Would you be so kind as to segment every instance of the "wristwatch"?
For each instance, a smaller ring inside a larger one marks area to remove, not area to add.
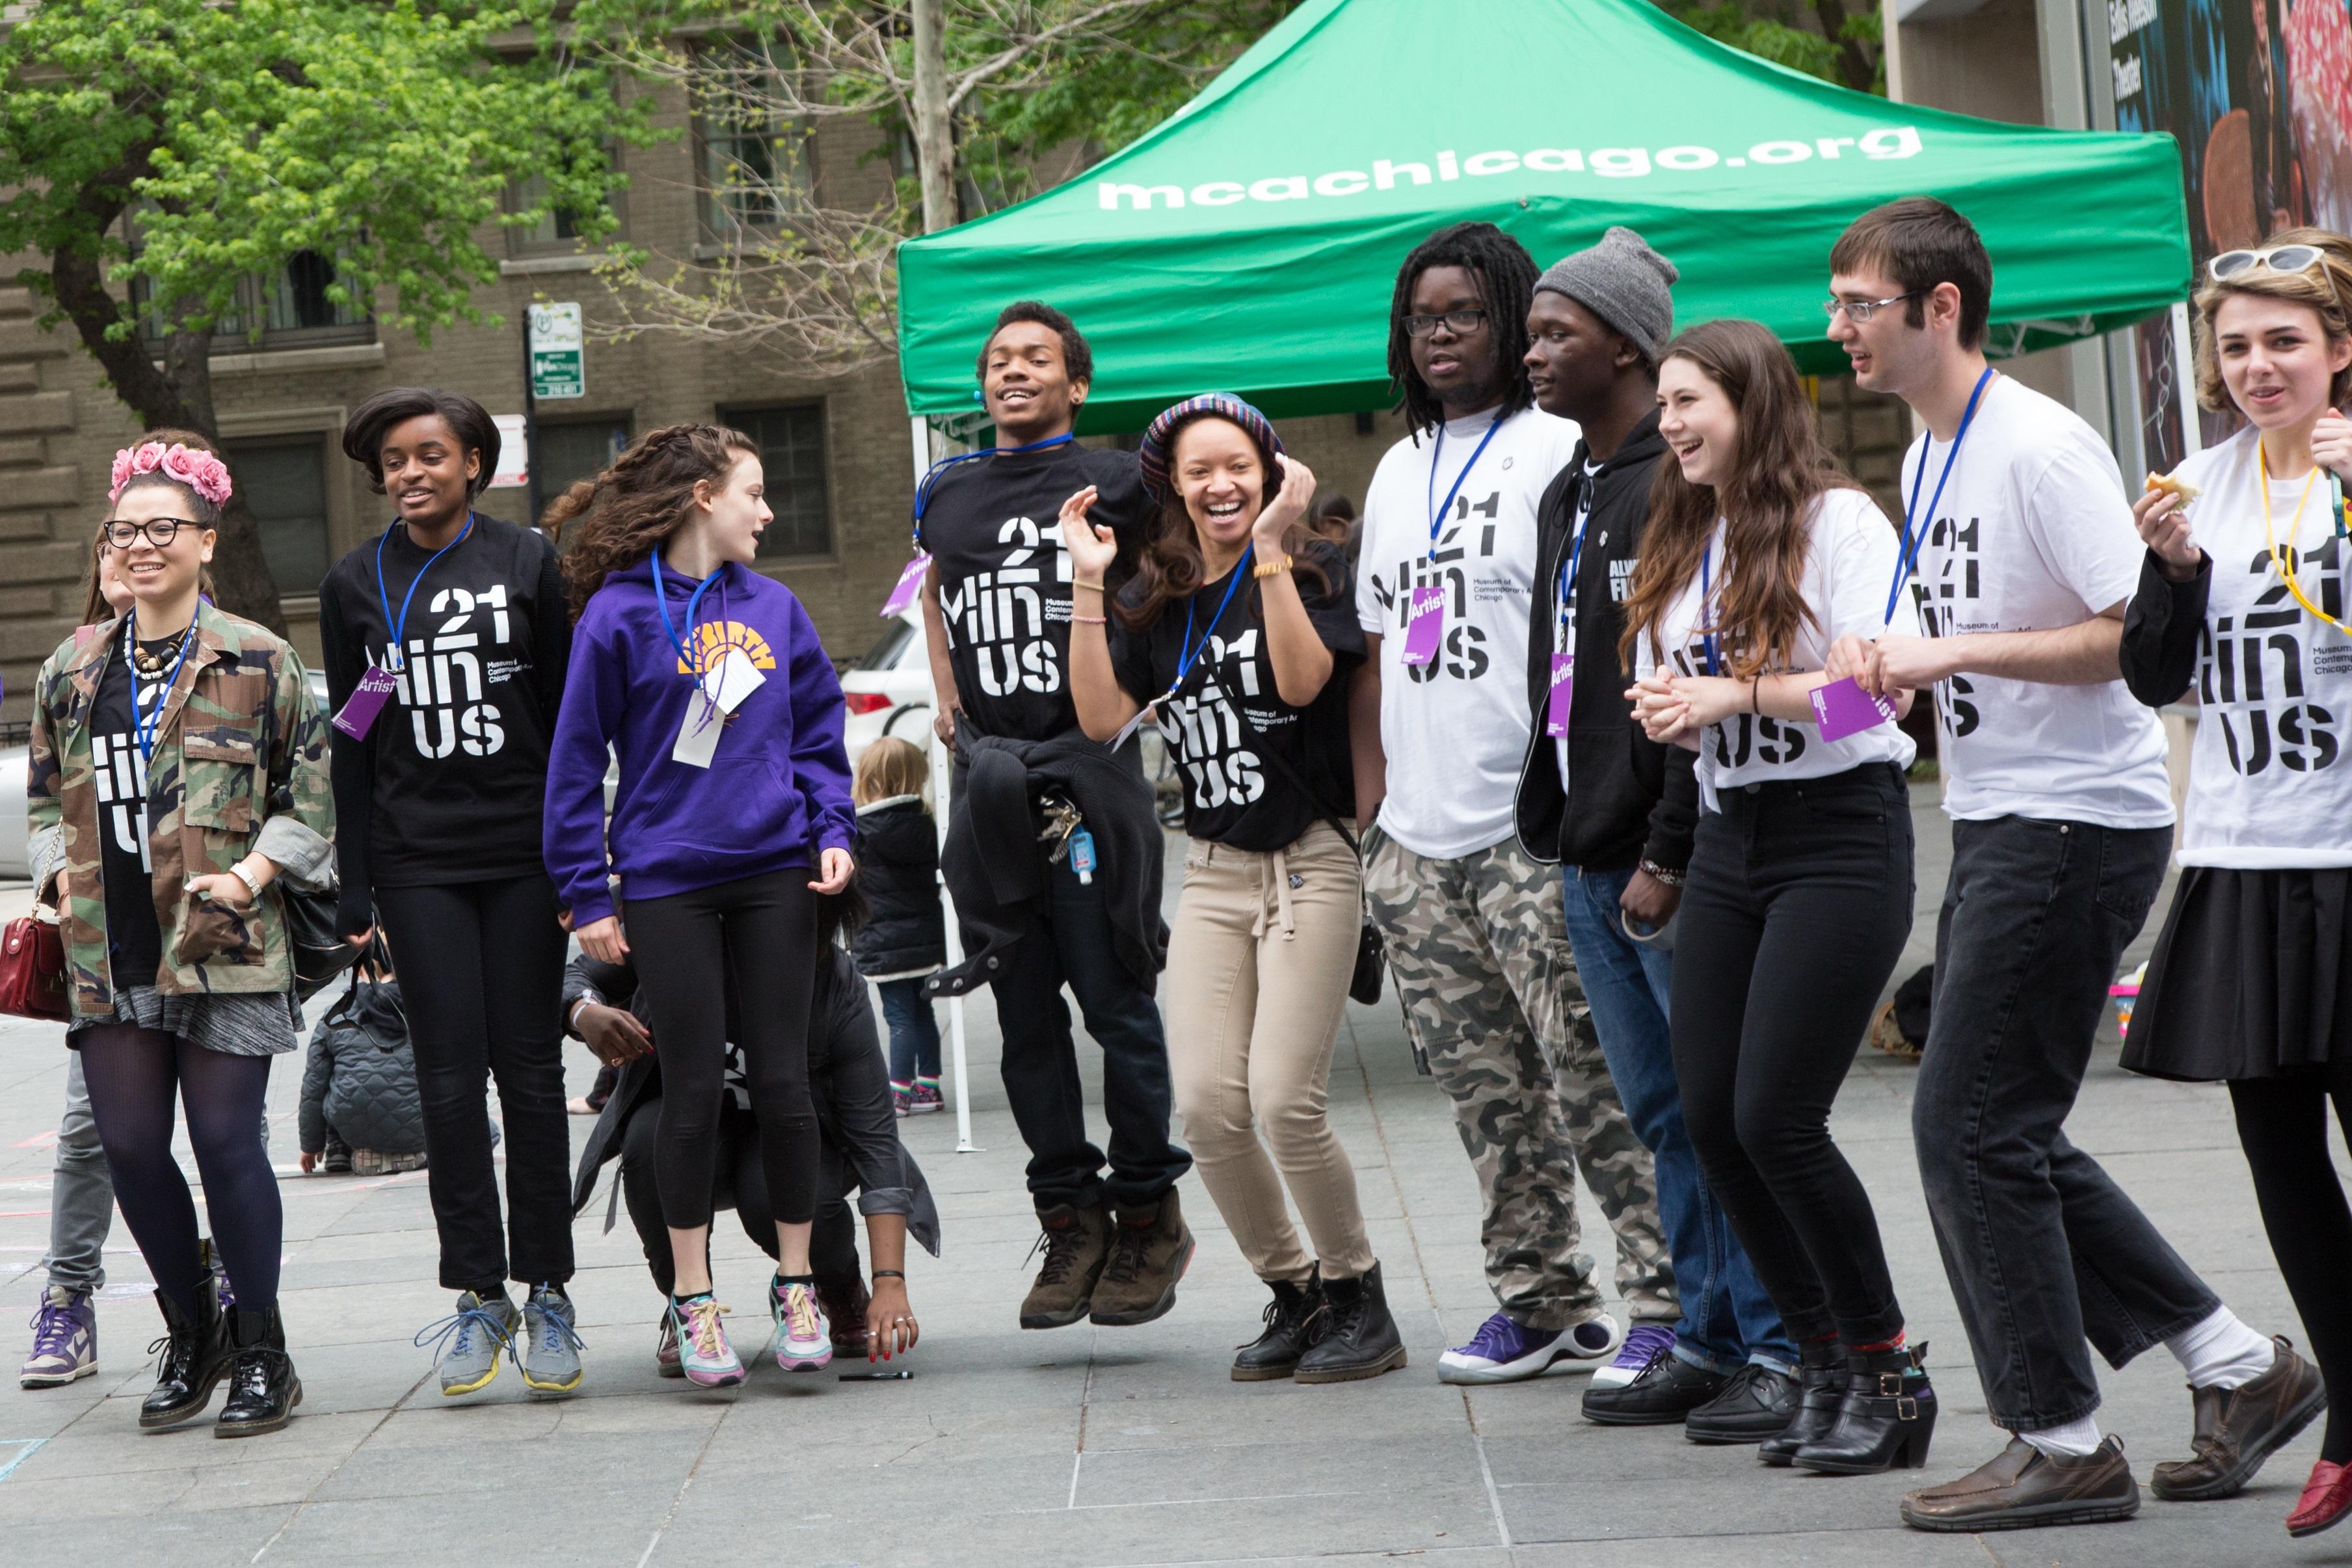
[[[1253,576],[1257,579],[1266,579],[1292,570],[1294,559],[1288,553],[1285,553],[1276,559],[1261,561],[1253,567]]]
[[[257,877],[241,862],[229,867],[230,872],[247,886],[251,900],[257,904],[261,895],[262,885]]]

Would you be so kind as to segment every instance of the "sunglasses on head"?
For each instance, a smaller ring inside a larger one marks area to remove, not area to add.
[[[2242,275],[2258,267],[2285,275],[2305,272],[2323,264],[2326,253],[2320,246],[2305,244],[2293,244],[2264,250],[2235,249],[2216,255],[2209,263],[2209,275],[2217,282]]]

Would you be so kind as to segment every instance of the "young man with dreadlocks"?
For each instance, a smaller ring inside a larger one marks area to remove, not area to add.
[[[1500,1307],[1465,1344],[1440,1357],[1443,1381],[1488,1384],[1535,1376],[1563,1357],[1597,1365],[1618,1350],[1623,1331],[1602,1309],[1591,1260],[1580,1252],[1573,1180],[1580,1166],[1619,1239],[1618,1288],[1634,1315],[1670,1324],[1680,1315],[1656,1204],[1652,1157],[1634,1134],[1604,1063],[1566,938],[1561,881],[1517,842],[1513,800],[1531,724],[1522,688],[1537,549],[1538,498],[1578,444],[1577,425],[1534,408],[1525,362],[1528,316],[1538,270],[1522,246],[1490,224],[1466,222],[1437,232],[1408,256],[1394,288],[1389,361],[1412,433],[1383,457],[1366,497],[1357,604],[1369,653],[1351,687],[1351,726],[1368,905],[1386,941],[1391,969],[1433,1072],[1454,1103],[1462,1140],[1482,1184],[1486,1273]]]

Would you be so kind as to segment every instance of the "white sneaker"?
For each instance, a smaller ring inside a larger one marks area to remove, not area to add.
[[[816,1371],[829,1364],[833,1353],[830,1333],[813,1285],[803,1283],[772,1285],[771,1302],[776,1327],[776,1362],[785,1371]]]

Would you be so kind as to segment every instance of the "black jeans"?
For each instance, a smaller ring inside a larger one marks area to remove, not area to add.
[[[620,1158],[623,1196],[655,1283],[667,1296],[676,1291],[673,1251],[661,1205],[656,1174],[660,1100],[656,1098],[635,1106],[622,1133]],[[745,1235],[772,1260],[778,1256],[779,1239],[767,1192],[757,1127],[751,1113],[730,1103],[719,1114],[716,1137],[714,1207],[732,1203]],[[842,1162],[828,1156],[820,1179],[820,1197],[811,1242],[812,1271],[823,1278],[856,1278],[861,1274],[853,1218],[843,1197]]]
[[[375,901],[400,977],[419,1080],[427,1156],[428,1189],[440,1239],[439,1281],[446,1290],[499,1290],[509,1276],[527,1284],[566,1283],[573,1273],[569,1138],[561,1046],[561,987],[567,944],[551,881],[540,875],[501,881],[375,889]],[[505,1130],[508,1214],[503,1240],[485,1089],[486,1079],[496,1081]]]
[[[1828,1134],[1827,1117],[1912,925],[1914,842],[1906,787],[1899,769],[1883,763],[1822,779],[1730,788],[1699,821],[1680,910],[1671,1005],[1674,1057],[1686,1128],[1711,1187],[1790,1335],[1801,1345],[1836,1333],[1851,1345],[1888,1340],[1904,1327],[1868,1194]]]
[[[2352,1461],[2352,1210],[2330,1155],[2326,1112],[2333,1102],[2339,1134],[2352,1144],[2352,1062],[2336,1061],[2265,1078],[2231,1081],[2229,1085],[2239,1132],[2269,1239],[2328,1390],[2330,1413],[2319,1458],[2338,1464]]]
[[[2014,1431],[2041,1431],[2089,1416],[2101,1400],[2085,1339],[2116,1366],[2210,1314],[2221,1303],[2096,1162],[2069,1143],[2062,1130],[2082,1085],[2106,994],[2124,948],[2137,933],[2161,883],[2173,836],[2170,828],[2129,830],[2011,817],[1953,823],[1953,867],[1939,917],[1931,1024],[1914,1098],[1914,1131],[1928,1210],[1994,1423]]]
[[[757,1124],[771,1214],[777,1222],[807,1224],[814,1217],[821,1139],[810,1090],[807,1034],[816,962],[817,900],[807,868],[793,868],[670,896],[627,901],[622,915],[640,983],[650,1005],[663,1082],[658,1174],[663,1209],[671,1228],[693,1228],[709,1224],[729,1021],[726,999],[730,980],[737,998],[738,1044]]]
[[[1191,1155],[1171,1140],[1172,1092],[1165,1038],[1150,987],[1138,982],[1116,954],[1101,882],[1083,885],[1066,863],[1047,867],[1048,898],[1030,909],[1026,925],[992,982],[1003,1041],[1001,1070],[1013,1113],[1032,1156],[1025,1174],[1035,1206],[1147,1207],[1157,1203],[1192,1165]],[[1069,1013],[1061,992],[1066,981],[1077,999],[1087,1030],[1104,1051],[1104,1107],[1109,1124],[1108,1178],[1102,1176],[1106,1155],[1088,1137]]]

